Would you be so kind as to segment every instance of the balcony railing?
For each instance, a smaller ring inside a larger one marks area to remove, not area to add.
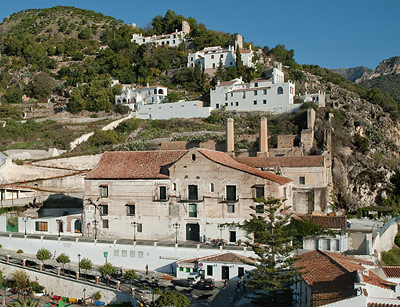
[[[239,197],[236,197],[235,199],[224,197],[222,197],[218,199],[218,202],[221,203],[235,203],[239,202]]]
[[[160,196],[158,195],[154,195],[153,198],[153,202],[165,202],[169,201],[170,197],[168,196],[165,197],[167,198],[160,198]]]
[[[194,203],[203,202],[204,200],[204,196],[202,197],[197,197],[197,199],[190,198],[187,196],[177,196],[177,201],[180,202],[190,202]]]

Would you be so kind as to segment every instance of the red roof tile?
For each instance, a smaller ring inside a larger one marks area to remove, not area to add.
[[[356,290],[353,285],[358,282],[357,277],[360,274],[364,282],[373,285],[388,289],[391,289],[396,284],[385,281],[369,270],[367,276],[360,272],[366,269],[362,264],[367,265],[372,265],[371,262],[362,261],[339,254],[321,251],[312,251],[301,255],[295,265],[301,269],[303,280],[311,287],[312,295],[311,293],[312,306],[321,306],[330,303],[348,298],[356,295]]]
[[[400,266],[382,266],[382,268],[385,273],[387,277],[392,278],[400,278]]]
[[[309,216],[305,216],[308,218],[312,220],[315,224],[323,227],[329,229],[339,229],[343,230],[347,229],[347,223],[346,216],[324,216],[313,215]]]
[[[288,183],[293,181],[286,177],[281,176],[268,172],[262,171],[244,164],[238,162],[225,153],[204,149],[199,149],[199,151],[206,157],[215,162],[225,166],[245,172],[259,177],[273,181],[281,185],[287,184]]]
[[[320,167],[324,166],[324,158],[321,154],[320,156],[313,156],[291,157],[239,157],[235,158],[238,162],[246,164],[252,167],[258,168],[265,167],[263,168],[272,167]]]
[[[175,162],[188,152],[187,150],[170,150],[166,151],[146,151],[124,152],[107,152],[103,154],[100,160],[93,170],[88,173],[85,179],[155,179],[168,178],[168,172],[163,167]]]

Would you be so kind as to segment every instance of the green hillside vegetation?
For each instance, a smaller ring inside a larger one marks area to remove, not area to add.
[[[363,82],[360,84],[367,88],[378,88],[387,93],[396,101],[400,104],[400,74],[393,74],[389,75],[383,75]]]

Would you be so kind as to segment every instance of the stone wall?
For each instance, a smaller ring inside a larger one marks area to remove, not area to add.
[[[73,170],[75,171],[90,170],[94,167],[101,158],[101,153],[96,155],[79,156],[75,157],[63,158],[40,161],[32,163],[34,165],[48,167],[61,168]]]

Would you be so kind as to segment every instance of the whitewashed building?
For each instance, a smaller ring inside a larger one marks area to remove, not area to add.
[[[184,279],[188,277],[190,273],[196,272],[204,278],[211,278],[215,280],[223,280],[238,279],[243,277],[247,277],[249,271],[253,270],[254,266],[257,262],[255,260],[245,256],[231,252],[226,252],[222,253],[198,258],[185,259],[177,261],[176,274],[176,278]]]
[[[198,61],[205,72],[206,71],[212,69],[217,69],[220,63],[222,63],[223,67],[232,67],[236,66],[236,52],[234,46],[229,46],[228,48],[224,48],[220,46],[213,47],[207,47],[202,50],[192,53],[188,53],[188,62],[187,67],[194,67]],[[250,46],[250,50],[240,50],[241,57],[243,65],[250,67],[254,67],[253,58],[253,51]]]
[[[182,30],[180,31],[177,30],[173,33],[160,35],[156,35],[148,37],[144,37],[141,33],[137,34],[137,33],[133,34],[131,41],[140,45],[149,43],[156,46],[177,47],[182,43],[186,41],[186,37],[190,32],[190,26],[186,21],[182,21]]]
[[[312,94],[307,92],[303,95],[299,96],[301,100],[302,98],[303,102],[314,102],[317,106],[321,107],[325,107],[325,92],[320,90],[316,93]]]
[[[210,89],[210,104],[212,108],[218,110],[224,108],[228,111],[265,111],[275,113],[281,113],[294,111],[298,109],[301,104],[294,104],[295,88],[295,84],[289,81],[284,83],[284,74],[279,68],[274,68],[267,72],[266,77],[252,80],[250,83],[246,83],[240,78],[225,82],[218,82],[214,89]]]
[[[211,113],[211,107],[203,107],[204,102],[200,101],[183,101],[185,102],[164,103],[144,105],[140,107],[136,114],[136,118],[145,119],[160,119],[183,118],[207,118]]]
[[[115,96],[115,104],[121,104],[126,105],[132,110],[136,110],[140,108],[140,106],[148,104],[158,104],[162,102],[167,96],[168,88],[163,86],[156,85],[150,86],[148,83],[146,87],[137,86],[136,88],[131,85],[125,85],[123,86],[121,94]]]

